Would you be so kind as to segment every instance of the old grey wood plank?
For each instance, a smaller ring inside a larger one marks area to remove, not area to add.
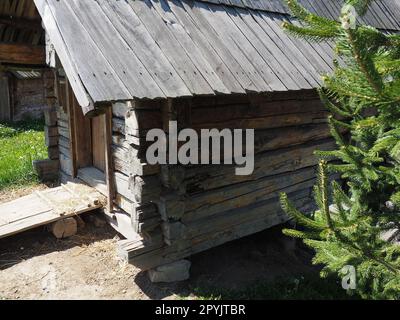
[[[391,11],[387,9],[383,1],[377,1],[373,2],[374,11],[375,10],[379,8],[379,16],[383,27],[386,24],[388,24],[392,30],[399,28],[399,26],[397,22],[396,23],[396,19]]]
[[[20,198],[4,204],[0,204],[0,238],[6,237],[15,234],[62,219],[102,207],[101,206],[100,195],[94,189],[78,184],[71,184],[71,190],[78,190],[72,193],[64,189],[63,186],[44,190]]]
[[[168,1],[164,0],[151,2],[153,6],[164,21],[171,33],[184,49],[186,53],[199,70],[202,75],[206,80],[214,91],[218,93],[230,93],[230,92],[212,67],[207,59],[203,55],[200,47],[194,42],[181,23],[180,23],[172,12]]]
[[[207,21],[200,13],[198,9],[194,6],[194,2],[181,1],[181,3],[186,11],[193,21],[201,31],[212,46],[216,50],[218,54],[241,85],[246,91],[254,92],[258,91],[258,90],[253,80],[251,79],[249,74],[244,65],[241,64],[241,60],[237,60],[233,55],[232,51],[228,48],[224,42],[214,31],[211,25]]]
[[[58,28],[54,17],[48,5],[47,4],[46,0],[34,0],[36,7],[42,18],[43,25],[45,26],[46,31],[51,37],[53,44],[56,49],[58,57],[61,61],[75,95],[80,105],[85,111],[89,111],[94,108],[94,104],[92,100],[89,96],[84,86],[73,62],[68,49]]]
[[[163,92],[153,79],[143,64],[136,56],[130,47],[126,43],[113,26],[96,1],[85,1],[73,0],[65,2],[73,11],[97,46],[130,93],[133,97],[142,98],[156,98],[165,97]],[[106,40],[105,35],[110,35]]]
[[[173,0],[168,2],[171,10],[180,23],[184,26],[184,28],[196,44],[215,72],[223,82],[225,87],[232,93],[245,93],[244,89],[229,68],[229,63],[227,63],[219,56],[217,51],[214,49],[209,41],[202,32],[196,25],[184,8],[180,0]]]
[[[139,18],[126,2],[120,2],[105,0],[96,0],[101,8],[104,12],[117,31],[135,53],[138,58],[146,65],[146,67],[166,96],[171,98],[181,96],[188,96],[192,94],[189,89],[185,84],[178,72],[172,65],[155,41],[151,36]]]
[[[274,61],[274,58],[269,53],[258,39],[246,25],[238,14],[233,8],[224,6],[225,12],[220,12],[221,21],[228,26],[228,30],[230,30],[232,36],[252,63],[264,80],[271,88],[274,91],[284,91],[288,89],[284,84],[277,72],[274,68],[270,66],[269,61]]]
[[[301,51],[304,57],[312,64],[317,73],[315,74],[319,75],[328,71],[332,70],[331,66],[328,64],[329,60],[325,61],[326,56],[324,50],[320,50],[322,49],[319,43],[308,41],[304,39],[300,39],[294,36],[288,35],[288,39]],[[277,28],[282,28],[282,22],[287,20],[281,15],[273,14],[273,20],[272,20],[275,24]]]
[[[287,4],[280,0],[270,0],[271,3],[274,7],[276,11],[276,12],[283,13],[287,13],[289,11],[286,5]]]
[[[301,72],[312,87],[318,87],[320,80],[317,71],[309,62],[303,54],[291,41],[287,34],[279,27],[274,23],[275,18],[272,14],[265,12],[259,12],[254,16],[257,16],[269,26],[272,31],[270,35],[276,45],[280,46],[286,55],[291,60],[295,62],[295,65],[300,72]],[[260,24],[261,20],[258,21]]]
[[[262,20],[258,23],[255,13],[237,8],[236,10],[238,11],[241,17],[246,23],[247,25],[254,33],[259,39],[259,40],[263,42],[265,47],[277,58],[280,63],[282,69],[290,76],[291,79],[294,80],[297,85],[300,89],[308,89],[312,88],[312,87],[300,72],[286,56],[283,50],[274,43],[270,37],[270,33],[272,33],[268,25],[264,24]]]
[[[307,7],[310,8],[311,12],[315,12],[317,15],[326,17],[334,20],[338,20],[339,12],[336,7],[330,7],[326,2],[321,0],[317,1],[303,0],[303,2],[307,3]]]
[[[224,17],[224,13],[222,8],[218,6],[210,5],[197,1],[194,1],[194,9],[197,14],[202,16],[209,24],[213,28],[213,32],[217,34],[223,41],[225,46],[229,49],[236,60],[240,62],[243,67],[247,72],[248,77],[250,78],[257,87],[259,92],[271,91],[271,89],[264,79],[261,76],[251,62],[251,58],[246,56],[241,49],[240,45],[252,45],[250,44],[238,44],[233,37],[231,33],[230,27],[221,21]],[[238,36],[240,34],[235,34]]]
[[[245,22],[239,13],[235,8],[228,8],[227,6],[226,10],[230,16],[234,17],[236,25],[241,31],[249,41],[256,49],[258,51],[264,62],[260,63],[269,66],[268,69],[273,71],[280,81],[280,84],[275,85],[272,83],[268,82],[273,89],[278,90],[283,90],[282,86],[289,90],[295,90],[300,88],[287,72],[283,69],[278,60],[257,36],[257,34],[253,32]],[[242,14],[251,14],[246,10],[241,10]]]
[[[114,71],[98,49],[71,9],[67,7],[64,1],[48,0],[47,1],[57,23],[58,27],[61,32],[66,45],[70,50],[72,58],[77,68],[86,88],[95,102],[103,102],[117,100],[128,100],[133,98],[117,76]]]
[[[384,13],[384,17],[388,19],[390,19],[391,18],[394,28],[398,30],[400,27],[400,22],[398,18],[397,18],[400,14],[400,10],[396,10],[396,4],[389,0],[385,0],[387,1],[382,1],[378,2],[379,5]]]
[[[203,76],[200,71],[193,63],[190,59],[181,45],[176,41],[171,33],[165,25],[165,23],[157,13],[150,0],[136,1],[128,0],[128,3],[138,16],[149,32],[160,47],[163,52],[168,58],[174,66],[175,70],[179,70],[178,72],[191,92],[198,95],[207,94],[214,94],[214,92]]]
[[[316,42],[311,41],[307,42],[309,43],[324,61],[326,66],[327,66],[327,70],[331,70],[332,68],[332,62],[334,58],[334,51],[331,46],[326,42],[328,41],[322,41]],[[300,27],[302,26],[300,22],[296,19],[291,17],[285,17],[284,20],[289,22],[295,25]]]

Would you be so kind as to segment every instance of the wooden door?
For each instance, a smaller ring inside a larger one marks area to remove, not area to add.
[[[92,152],[93,162],[93,166],[98,169],[104,173],[106,172],[106,155],[105,126],[105,115],[101,115],[91,119],[91,131],[92,129],[91,138]]]

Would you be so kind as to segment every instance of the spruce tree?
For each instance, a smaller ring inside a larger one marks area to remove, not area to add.
[[[314,195],[318,210],[310,214],[299,212],[291,203],[286,194],[281,194],[281,203],[284,210],[302,226],[302,230],[283,230],[286,235],[302,238],[306,244],[315,250],[314,263],[323,265],[321,277],[335,272],[341,278],[344,274],[344,266],[354,266],[356,273],[356,292],[364,298],[381,299],[400,299],[400,245],[382,236],[389,231],[399,229],[400,225],[400,35],[381,32],[373,27],[360,24],[356,16],[363,16],[371,0],[347,0],[337,21],[311,14],[295,0],[287,0],[287,5],[300,23],[284,23],[284,28],[293,35],[312,41],[330,41],[334,43],[337,59],[333,61],[334,69],[332,74],[323,76],[323,84],[319,91],[322,100],[330,112],[328,122],[337,146],[336,150],[315,152],[321,159],[319,167],[318,182],[314,189]],[[339,173],[341,177],[340,182],[328,183],[328,175],[333,172]]]

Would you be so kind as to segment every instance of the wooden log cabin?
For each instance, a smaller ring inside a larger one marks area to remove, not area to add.
[[[5,0],[0,2],[0,121],[15,121],[22,120],[26,118],[39,118],[43,117],[43,112],[47,105],[45,97],[42,74],[43,70],[47,69],[45,55],[45,32],[41,25],[41,19],[32,0]]]
[[[281,0],[124,0],[34,0],[46,32],[46,59],[52,70],[46,72],[45,85],[48,103],[52,111],[47,114],[47,141],[54,159],[58,159],[61,182],[79,178],[108,196],[107,213],[110,223],[127,238],[119,243],[120,256],[144,270],[180,260],[196,253],[235,239],[249,235],[285,222],[289,219],[280,209],[278,198],[279,192],[286,191],[300,208],[312,207],[311,192],[314,183],[316,159],[312,154],[315,149],[331,149],[333,145],[326,123],[327,112],[318,97],[315,89],[321,84],[321,74],[331,72],[334,52],[332,43],[312,43],[290,37],[280,28],[283,21],[297,23]],[[255,168],[252,175],[236,176],[232,165],[153,165],[146,162],[146,151],[149,145],[145,135],[150,129],[159,128],[168,134],[168,122],[176,120],[179,128],[255,129]],[[393,31],[399,30],[400,6],[395,1],[377,0],[361,21],[378,28]],[[302,0],[302,4],[310,10],[326,17],[336,19],[340,11],[340,1]]]

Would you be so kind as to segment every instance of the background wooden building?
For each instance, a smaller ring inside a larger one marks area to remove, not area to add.
[[[46,97],[53,112],[47,112],[47,139],[53,161],[59,161],[61,181],[79,178],[108,196],[108,219],[127,239],[120,242],[120,255],[144,269],[175,261],[231,240],[248,235],[287,221],[288,217],[279,209],[278,194],[285,190],[301,209],[311,205],[311,188],[314,183],[316,158],[312,155],[315,148],[328,149],[333,147],[326,124],[326,111],[319,100],[315,90],[320,84],[321,73],[330,72],[334,56],[332,43],[310,43],[289,37],[281,28],[283,20],[296,23],[280,0],[212,0],[207,1],[173,0],[118,1],[110,0],[34,0],[47,33],[47,61],[55,72],[45,72]],[[160,128],[168,132],[169,120],[177,120],[179,128],[255,128],[255,172],[249,176],[235,176],[234,166],[148,165],[144,153],[149,144],[144,139],[149,129]],[[394,31],[399,30],[400,7],[394,0],[375,1],[363,21],[376,27]],[[315,12],[336,20],[340,10],[340,1],[322,1],[302,0],[303,5]]]
[[[46,107],[46,103],[42,75],[42,70],[46,68],[45,61],[45,52],[44,48],[45,38],[45,33],[41,25],[41,19],[32,0],[5,0],[0,2],[0,121],[17,121],[26,118],[36,118],[43,117],[43,111]]]

